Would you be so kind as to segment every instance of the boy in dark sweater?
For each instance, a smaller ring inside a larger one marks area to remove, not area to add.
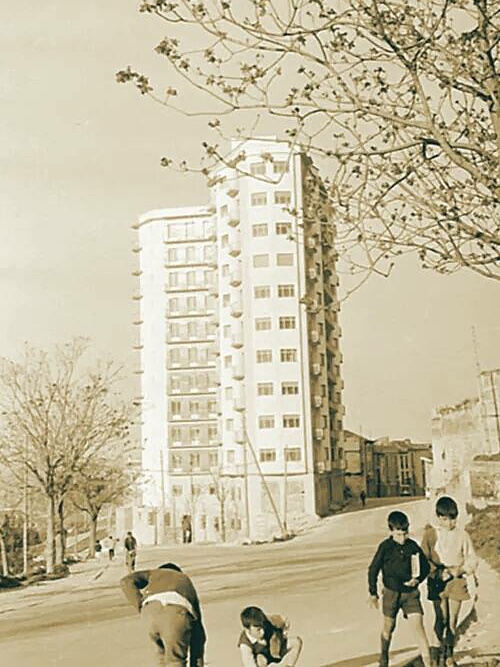
[[[423,625],[423,612],[418,587],[428,575],[430,566],[419,545],[408,537],[409,527],[408,517],[403,512],[393,511],[388,516],[389,537],[380,543],[368,569],[368,580],[371,606],[378,609],[377,578],[382,570],[383,588],[382,606],[383,612],[383,624],[381,643],[380,667],[388,667],[390,642],[395,628],[398,611],[401,609],[405,618],[411,622],[414,635],[419,647],[423,662],[425,667],[431,667],[428,642]]]

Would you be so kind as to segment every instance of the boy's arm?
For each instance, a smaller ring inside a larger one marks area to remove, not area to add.
[[[465,530],[464,533],[463,552],[464,558],[464,562],[462,568],[464,574],[474,574],[477,568],[478,564],[478,559],[475,552],[470,536]]]
[[[369,592],[370,596],[378,598],[377,587],[377,583],[378,575],[382,567],[385,548],[384,547],[386,542],[382,542],[379,546],[369,566],[368,571],[368,582]]]
[[[431,568],[430,563],[424,552],[422,548],[421,549],[417,544],[417,548],[419,557],[420,568],[419,569],[418,584],[422,583],[425,580],[429,573]]]
[[[124,594],[129,602],[140,612],[142,604],[143,598],[141,590],[147,586],[149,582],[149,571],[142,571],[130,574],[122,578],[120,582],[120,585]]]
[[[244,644],[240,644],[239,649],[240,647],[240,653],[242,660],[243,667],[255,667],[256,665],[252,651],[250,647]]]

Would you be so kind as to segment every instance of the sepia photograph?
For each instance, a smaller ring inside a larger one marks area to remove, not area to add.
[[[7,667],[498,667],[500,652],[500,0],[44,0],[0,5],[0,295],[0,665]]]

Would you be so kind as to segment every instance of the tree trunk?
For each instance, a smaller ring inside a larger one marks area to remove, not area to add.
[[[66,545],[66,534],[64,522],[64,499],[61,499],[58,504],[57,508],[58,522],[58,543],[59,547],[56,551],[57,557],[57,564],[63,564],[65,559]]]
[[[226,541],[226,528],[225,507],[225,499],[221,499],[220,504],[220,514],[221,530],[221,534],[222,542],[225,543]]]
[[[98,515],[96,516],[90,516],[89,539],[89,558],[94,558],[96,553],[95,551],[95,547],[97,536],[97,527]]]
[[[0,549],[1,553],[2,573],[5,577],[9,576],[9,573],[7,557],[7,550],[5,542],[5,538],[4,534],[2,530],[0,530]]]
[[[49,496],[47,499],[47,523],[46,546],[46,569],[48,575],[54,572],[55,557],[55,500],[53,496]]]

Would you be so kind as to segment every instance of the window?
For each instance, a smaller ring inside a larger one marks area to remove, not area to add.
[[[281,385],[281,391],[282,395],[295,395],[299,393],[299,391],[298,382],[283,382]]]
[[[170,272],[168,279],[170,289],[171,288],[173,288],[178,287],[178,283],[179,283],[178,279],[179,275],[178,273],[172,272],[171,274]]]
[[[217,404],[215,400],[210,400],[207,403],[208,414],[212,415],[216,414],[217,410]]]
[[[234,420],[232,419],[226,419],[225,425],[227,431],[233,431],[234,425]]]
[[[267,254],[259,254],[253,256],[253,265],[255,268],[259,268],[268,267],[269,265],[269,255]]]
[[[261,223],[257,224],[252,225],[252,233],[253,237],[260,237],[267,236],[268,234],[268,225],[265,223]]]
[[[283,427],[286,428],[298,428],[300,425],[300,416],[298,415],[283,415]]]
[[[224,339],[229,339],[231,336],[231,325],[224,325],[223,330],[223,335]]]
[[[273,164],[273,173],[276,174],[281,174],[288,173],[289,169],[287,161],[275,161]]]
[[[228,215],[228,205],[222,205],[219,210],[221,216],[225,216]]]
[[[257,394],[260,396],[266,396],[273,395],[273,383],[267,382],[263,383],[258,383],[257,386]]]
[[[199,468],[200,466],[200,454],[198,453],[190,453],[190,459],[189,457],[190,463],[190,467],[194,469]]]
[[[169,353],[170,360],[170,364],[174,365],[175,364],[180,364],[181,358],[181,351],[178,347],[174,347],[176,348],[171,349]]]
[[[181,455],[177,454],[173,454],[171,458],[172,469],[177,470],[182,469],[182,459]]]
[[[235,450],[227,450],[226,457],[227,455],[227,463],[230,464],[234,464],[235,462]]]
[[[289,222],[280,222],[276,223],[276,234],[279,235],[290,235],[292,232],[292,224]]]
[[[233,387],[230,386],[225,388],[225,399],[228,400],[232,400],[233,396]]]
[[[255,318],[255,330],[257,331],[270,330],[272,322],[271,318],[265,317],[258,317],[260,318]]]
[[[279,328],[282,329],[295,329],[296,327],[296,318],[293,316],[281,316],[283,317],[279,317]]]
[[[227,278],[229,275],[230,268],[228,264],[222,266],[222,277]]]
[[[224,368],[229,369],[227,368],[231,368],[232,359],[231,355],[228,355],[224,357]]]
[[[296,447],[288,447],[286,448],[285,449],[285,460],[290,462],[299,461],[300,461],[302,457],[301,455],[302,453],[300,448]]]
[[[177,298],[173,298],[169,300],[169,311],[170,313],[174,313],[179,312],[179,299]]]
[[[258,427],[261,429],[267,429],[274,428],[275,423],[275,419],[274,416],[270,415],[264,415],[258,417]]]
[[[262,350],[257,350],[256,353],[256,359],[257,363],[267,363],[272,362],[272,350],[270,349],[264,349]]]
[[[290,191],[276,191],[274,194],[274,203],[276,204],[285,205],[289,205],[291,202],[291,195]]]
[[[178,261],[178,249],[174,248],[175,249],[170,248],[167,253],[167,262],[170,263],[174,263]]]
[[[253,175],[265,175],[266,173],[266,166],[265,162],[257,162],[255,163],[251,163],[250,166],[250,173]]]
[[[276,450],[274,449],[260,449],[259,452],[259,457],[261,462],[272,462],[276,461]]]
[[[170,406],[171,413],[173,417],[180,417],[181,413],[181,402],[179,401],[171,401]]]
[[[175,427],[176,428],[172,428],[171,434],[173,443],[174,442],[180,442],[182,437],[182,432],[181,428]]]
[[[199,415],[200,407],[200,405],[198,401],[190,401],[189,404],[189,409],[191,417]]]
[[[251,193],[251,206],[262,206],[267,204],[267,194],[264,192],[259,192],[255,193]]]
[[[284,348],[280,349],[280,361],[283,362],[293,362],[297,361],[297,349],[293,348]]]
[[[227,234],[221,236],[221,247],[223,248],[227,248],[229,244],[229,235]]]
[[[281,284],[283,285],[278,285],[278,297],[282,298],[289,297],[293,297],[295,294],[295,286],[292,284]]]
[[[195,444],[199,443],[201,434],[201,432],[200,428],[196,427],[191,427],[189,433],[191,443],[195,443]]]
[[[209,466],[212,467],[217,467],[218,465],[218,453],[216,452],[209,452]]]
[[[271,293],[270,286],[265,285],[261,285],[259,286],[255,286],[254,289],[254,296],[256,299],[263,298],[270,298]]]
[[[228,294],[223,294],[222,303],[223,307],[229,307],[230,303],[230,295]]]
[[[196,272],[194,271],[188,271],[187,274],[187,283],[188,287],[191,287],[196,286]]]
[[[179,485],[173,485],[172,488],[172,494],[175,496],[182,496],[183,492],[183,487]]]
[[[197,308],[197,302],[196,297],[188,297],[187,300],[187,310],[190,312],[196,312]]]
[[[278,253],[277,256],[277,265],[280,266],[293,266],[294,262],[294,257],[292,253]]]
[[[192,263],[196,261],[196,248],[193,246],[188,246],[186,249],[185,254],[185,258],[187,263]]]

